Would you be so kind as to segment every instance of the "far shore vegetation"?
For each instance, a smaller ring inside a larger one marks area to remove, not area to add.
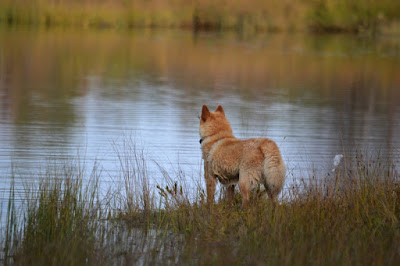
[[[222,192],[214,205],[207,205],[201,173],[198,177],[189,177],[179,170],[172,173],[158,166],[161,178],[155,183],[149,169],[150,160],[130,142],[125,142],[115,149],[120,162],[120,176],[115,183],[99,179],[102,166],[95,162],[92,170],[88,169],[79,161],[60,164],[49,164],[48,169],[36,186],[27,186],[21,191],[16,184],[11,184],[7,202],[4,201],[0,234],[0,263],[4,265],[120,265],[152,264],[173,265],[385,265],[398,265],[400,261],[400,178],[397,167],[391,160],[362,153],[346,155],[343,162],[335,171],[325,175],[297,179],[287,185],[275,207],[258,190],[254,191],[252,203],[248,209],[241,209],[239,192],[233,203],[226,202]]]
[[[375,33],[379,32],[400,33],[400,1],[386,0],[270,0],[263,1],[257,0],[242,1],[236,0],[126,0],[44,0],[28,1],[2,0],[0,4],[0,25],[30,25],[44,27],[110,28],[124,29],[140,27],[165,28],[182,28],[196,30],[232,30],[240,32],[276,32],[283,31],[296,32],[301,31],[328,32]]]

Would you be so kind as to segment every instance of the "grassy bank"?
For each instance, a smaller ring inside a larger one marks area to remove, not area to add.
[[[48,27],[55,26],[90,28],[104,28],[163,27],[222,30],[229,29],[246,32],[263,31],[304,31],[309,30],[323,32],[375,32],[385,28],[392,29],[398,25],[400,12],[400,2],[389,0],[362,0],[358,1],[340,0],[311,0],[289,1],[270,0],[266,1],[253,0],[247,1],[229,1],[225,0],[209,1],[192,1],[176,0],[160,1],[154,0],[150,1],[138,0],[134,1],[112,0],[54,1],[50,0],[20,1],[5,0],[0,2],[0,23],[7,25],[25,24]]]
[[[357,155],[346,159],[341,168],[334,174],[297,181],[283,192],[280,203],[274,208],[266,199],[255,197],[250,207],[244,211],[240,207],[240,195],[237,195],[235,203],[231,205],[222,198],[214,206],[208,206],[205,202],[203,187],[195,179],[186,184],[180,173],[172,174],[160,169],[163,178],[162,185],[150,185],[146,158],[133,147],[128,145],[126,151],[117,153],[121,163],[121,186],[99,183],[97,165],[89,173],[78,163],[50,168],[35,188],[26,188],[21,200],[16,196],[14,185],[10,190],[6,225],[1,230],[1,260],[3,264],[39,265],[114,264],[203,264],[225,265],[229,263],[234,265],[251,264],[312,265],[365,264],[394,265],[400,263],[400,229],[399,225],[400,211],[400,177],[394,165],[388,161],[374,160]]]

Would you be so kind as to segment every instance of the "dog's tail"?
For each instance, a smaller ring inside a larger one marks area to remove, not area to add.
[[[279,149],[275,142],[271,140],[267,139],[261,144],[260,149],[264,155],[263,170],[263,179],[264,185],[267,191],[270,198],[274,201],[275,199],[281,191],[283,187],[286,176],[286,168],[281,156]]]

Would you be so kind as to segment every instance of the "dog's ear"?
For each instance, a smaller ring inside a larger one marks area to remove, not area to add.
[[[202,110],[201,118],[203,121],[207,121],[205,120],[210,116],[210,112],[207,106],[205,105],[203,105]]]
[[[224,110],[223,109],[221,105],[218,105],[217,110],[216,108],[216,112],[220,112],[221,113],[225,116]]]

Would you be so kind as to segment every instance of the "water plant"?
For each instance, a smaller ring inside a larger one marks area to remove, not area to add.
[[[1,259],[3,264],[55,264],[59,265],[84,264],[129,264],[133,263],[194,264],[273,264],[286,265],[309,264],[317,265],[358,264],[397,264],[400,260],[398,248],[400,244],[400,192],[398,168],[394,160],[364,153],[344,154],[344,161],[333,173],[294,180],[282,193],[279,204],[274,207],[267,199],[256,197],[248,209],[241,210],[239,192],[233,204],[222,197],[213,205],[207,205],[201,177],[189,179],[180,172],[170,172],[160,167],[160,173],[164,180],[154,185],[145,166],[151,162],[136,147],[125,144],[126,152],[119,152],[120,162],[131,169],[121,167],[122,184],[124,189],[107,185],[106,193],[101,192],[102,183],[98,178],[98,165],[91,171],[87,171],[78,164],[67,164],[56,170],[49,169],[36,188],[26,188],[22,197],[24,204],[19,208],[14,186],[10,190],[6,225],[1,229],[2,249]],[[194,190],[187,187],[195,184]]]

